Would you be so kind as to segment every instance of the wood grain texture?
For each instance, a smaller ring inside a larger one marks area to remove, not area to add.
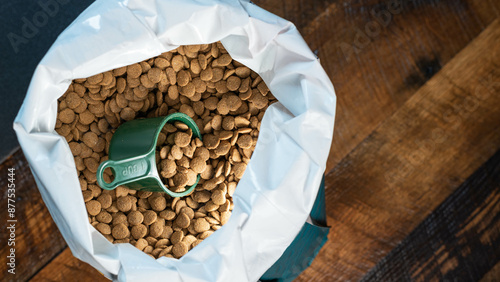
[[[110,281],[90,265],[79,260],[73,256],[69,248],[66,248],[45,267],[33,277],[30,281],[34,282],[51,281],[73,281],[78,282],[91,281],[95,282],[104,281]]]
[[[490,160],[479,169],[454,192],[448,198],[387,256],[380,261],[367,275],[363,277],[363,281],[451,281],[455,280],[468,281],[479,281],[496,263],[500,262],[500,150]],[[495,278],[500,279],[500,275]]]
[[[490,271],[481,278],[480,282],[498,282],[500,279],[499,280],[500,274],[500,262],[498,262]]]
[[[24,281],[28,279],[40,269],[66,246],[65,242],[52,219],[37,189],[28,164],[21,150],[18,150],[0,165],[0,187],[2,188],[1,198],[0,213],[3,219],[0,224],[2,232],[0,234],[1,250],[0,263],[4,271],[0,272],[0,281]],[[14,275],[7,273],[6,265],[10,247],[7,244],[7,239],[10,234],[7,230],[7,207],[7,202],[8,168],[15,168],[16,202],[16,211],[15,215],[17,220],[15,233],[16,274]]]
[[[391,9],[386,5],[389,1],[372,0],[358,1],[318,1],[296,0],[270,1],[255,0],[256,4],[276,14],[294,22],[311,49],[318,52],[322,64],[334,84],[338,100],[334,136],[326,171],[328,172],[337,164],[387,118],[389,117],[430,78],[496,18],[500,16],[500,2],[471,0],[451,1],[396,0],[400,9]]]
[[[492,24],[431,79],[392,116],[388,119],[340,163],[326,178],[326,194],[328,222],[332,227],[328,242],[310,268],[304,272],[299,281],[315,280],[324,277],[335,280],[358,280],[406,236],[433,210],[482,164],[500,148],[500,110],[498,106],[500,102],[500,68],[500,51],[497,47],[500,43],[500,20],[495,20]]]

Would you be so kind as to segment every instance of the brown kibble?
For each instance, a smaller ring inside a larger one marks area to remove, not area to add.
[[[196,89],[193,83],[189,83],[185,86],[181,87],[180,92],[180,93],[186,97],[191,98],[189,99],[195,100],[194,97],[196,93]]]
[[[205,206],[205,210],[209,212],[217,210],[220,207],[214,203],[211,200],[207,202]]]
[[[211,67],[207,67],[207,68],[201,71],[200,73],[200,77],[202,81],[209,81],[213,79],[213,69]]]
[[[91,157],[89,158],[84,159],[84,164],[87,168],[87,169],[93,173],[96,173],[98,168],[99,164],[97,160]]]
[[[129,196],[122,196],[117,199],[117,207],[120,211],[125,212],[129,211],[132,207],[132,202]]]
[[[165,210],[161,212],[160,213],[159,215],[160,217],[165,219],[166,220],[172,220],[174,219],[176,215],[174,211],[169,209],[170,210]]]
[[[230,197],[232,197],[236,188],[237,184],[236,182],[230,182],[227,187],[228,191],[227,192]]]
[[[225,116],[222,122],[222,128],[229,131],[233,130],[235,123],[235,118],[231,116]]]
[[[205,145],[207,149],[215,149],[219,144],[219,138],[218,138],[214,135],[210,134],[206,134],[203,139],[204,145]]]
[[[251,70],[247,67],[238,67],[235,72],[237,76],[239,76],[241,78],[245,78],[249,76],[250,76]]]
[[[240,136],[237,141],[238,146],[243,149],[247,149],[251,147],[253,143],[253,140],[251,136],[247,134]]]
[[[219,156],[223,156],[229,153],[230,148],[231,150],[231,145],[229,141],[225,140],[222,140],[215,150],[215,153]]]
[[[188,206],[193,209],[198,209],[199,207],[199,206],[198,202],[197,202],[191,198],[187,196],[186,201],[187,206]]]
[[[154,246],[157,243],[158,239],[151,236],[149,236],[145,238],[148,243],[150,246]]]
[[[100,202],[102,208],[105,209],[109,208],[110,207],[112,203],[112,199],[111,195],[107,194],[101,194],[96,200]]]
[[[218,66],[226,66],[230,64],[232,60],[232,59],[229,54],[224,54],[220,56],[220,57],[215,60]]]
[[[141,65],[137,63],[132,65],[127,66],[126,72],[127,70],[127,76],[133,78],[139,78],[142,73],[142,67],[140,66]]]
[[[163,232],[160,236],[160,238],[169,239],[170,239],[174,231],[173,230],[171,226],[166,225],[163,230]]]
[[[75,113],[72,109],[66,108],[60,112],[58,116],[61,121],[61,122],[69,124],[73,122],[75,119]]]
[[[91,84],[96,84],[100,83],[103,79],[104,76],[103,73],[99,73],[99,74],[94,75],[88,78],[87,77],[87,82],[89,82]]]
[[[178,187],[182,187],[186,185],[188,181],[187,175],[185,173],[179,172],[173,177],[173,179],[174,185]]]
[[[131,226],[132,225],[137,225],[142,223],[144,219],[144,217],[142,213],[138,211],[133,211],[128,214],[127,219]]]
[[[185,147],[189,144],[191,140],[190,136],[186,133],[182,132],[177,132],[175,135],[175,144],[180,147]]]
[[[169,173],[174,173],[176,170],[177,166],[174,160],[170,159],[166,159],[161,161],[161,170],[166,172]]]
[[[136,114],[134,110],[133,109],[129,107],[126,107],[121,110],[120,115],[121,118],[126,121],[132,120],[134,119]]]
[[[190,77],[189,72],[185,70],[182,70],[177,73],[177,84],[182,87],[182,86],[186,86],[189,82],[190,81]]]
[[[210,225],[206,219],[204,218],[199,218],[194,221],[194,228],[196,232],[200,233],[206,231],[210,229]]]
[[[112,215],[113,218],[112,223],[114,225],[116,225],[121,223],[127,225],[128,223],[127,218],[125,214],[121,212],[117,212]]]
[[[210,191],[216,188],[217,186],[216,179],[211,179],[209,180],[208,180],[204,182],[202,187],[206,190]]]
[[[153,247],[151,246],[147,246],[143,251],[144,253],[149,254],[153,251]],[[153,259],[155,257],[151,255],[150,255]]]
[[[209,152],[207,148],[203,147],[200,147],[195,150],[194,157],[200,157],[203,161],[207,161],[209,158]]]
[[[269,91],[269,90],[267,86],[263,80],[262,82],[261,82],[257,85],[257,89],[259,90],[261,94],[265,96]]]
[[[233,169],[232,170],[236,178],[241,179],[241,178],[243,175],[246,168],[246,164],[242,162],[241,162],[233,165]]]
[[[184,235],[182,231],[176,231],[174,232],[173,232],[170,238],[171,243],[174,244],[178,244],[176,243],[181,242],[184,237]]]
[[[102,223],[98,223],[95,227],[99,232],[105,235],[107,235],[111,234],[111,228],[108,224]]]
[[[116,239],[124,239],[130,236],[130,232],[128,228],[125,224],[121,223],[114,226],[111,232],[112,236]]]
[[[148,246],[148,242],[144,239],[142,238],[138,238],[134,246],[138,249],[142,251]]]
[[[111,213],[110,215],[107,211],[101,211],[96,217],[96,219],[100,222],[108,224],[111,223],[112,219]]]
[[[148,72],[147,74],[148,78],[152,83],[156,83],[160,82],[161,76],[161,69],[157,68],[151,68]]]
[[[197,191],[199,192],[194,193],[194,200],[199,203],[205,203],[209,201],[211,196],[210,192],[206,191]]]
[[[156,57],[154,61],[154,65],[160,69],[162,69],[162,70],[170,66],[170,62],[166,59],[161,57]]]
[[[98,140],[98,136],[93,132],[87,132],[82,136],[82,140],[88,147],[92,148],[97,145]]]
[[[173,145],[170,152],[175,160],[178,160],[182,158],[183,154],[183,153],[181,149],[178,145]]]
[[[211,235],[212,235],[214,231],[210,230],[208,230],[199,235],[199,239],[203,239],[202,240],[207,238]]]
[[[182,213],[186,214],[189,218],[190,220],[194,218],[194,212],[192,208],[188,206],[185,206],[180,209],[180,213]],[[190,197],[186,198],[186,202],[187,204],[187,200],[191,198],[188,198]]]
[[[224,98],[220,100],[217,105],[217,112],[222,115],[227,115],[229,113],[230,109],[228,105],[228,103],[227,99]]]
[[[188,252],[188,248],[184,242],[180,242],[176,244],[175,244],[172,249],[172,254],[173,252],[174,257],[179,258],[186,254]]]
[[[213,203],[217,205],[221,205],[225,203],[226,202],[225,193],[223,191],[219,190],[216,190],[212,193],[211,198]]]
[[[236,116],[234,122],[235,120],[235,126],[238,128],[243,128],[248,126],[249,124],[250,126],[250,121],[247,119],[243,117],[239,116]]]
[[[142,190],[137,192],[137,196],[140,198],[147,198],[152,195],[153,192],[148,191],[144,191]]]
[[[134,226],[133,226],[131,230],[132,237],[137,240],[146,236],[148,230],[146,226],[143,224],[139,224]]]
[[[152,209],[156,211],[161,211],[165,209],[167,205],[167,203],[165,197],[161,196],[158,196],[154,197],[149,197],[148,200],[150,204]]]
[[[74,109],[78,107],[83,101],[83,100],[77,93],[73,92],[69,92],[67,96],[66,95],[66,100],[65,100],[67,105],[70,109]]]
[[[192,159],[190,163],[190,167],[194,172],[198,174],[203,172],[206,168],[206,161],[204,160],[200,157],[196,157]]]
[[[241,84],[241,79],[239,77],[235,76],[230,76],[227,80],[227,86],[228,90],[233,91],[237,91]]]
[[[187,228],[190,224],[190,219],[188,215],[184,213],[180,213],[182,214],[179,214],[174,222],[174,224],[181,228]]]
[[[165,226],[163,219],[159,220],[158,220],[151,224],[150,229],[150,236],[154,237],[158,237],[163,233],[163,229]]]
[[[98,201],[94,200],[90,200],[90,201],[86,203],[86,206],[88,214],[92,216],[95,216],[101,212],[101,205]]]
[[[171,63],[172,67],[174,70],[174,71],[178,72],[182,69],[184,68],[184,60],[182,56],[181,55],[177,55],[173,57]]]
[[[143,217],[144,215],[143,223],[146,225],[150,225],[157,220],[157,213],[151,210],[148,210],[144,212]]]

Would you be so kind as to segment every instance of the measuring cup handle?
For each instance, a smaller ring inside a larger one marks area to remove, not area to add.
[[[115,160],[107,160],[101,163],[97,171],[97,181],[100,187],[107,190],[113,190],[118,186],[122,185],[139,180],[149,175],[151,170],[149,165],[147,161],[142,159],[133,158],[135,159]],[[105,182],[103,178],[104,172],[107,167],[111,169],[114,176],[114,179],[109,183]]]

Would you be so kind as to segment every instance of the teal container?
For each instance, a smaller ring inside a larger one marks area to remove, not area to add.
[[[100,187],[107,190],[112,190],[121,185],[139,191],[164,192],[173,197],[180,197],[185,196],[192,192],[200,179],[200,175],[197,176],[196,183],[183,192],[174,192],[168,189],[162,182],[156,166],[156,152],[157,140],[160,133],[165,124],[177,121],[184,123],[192,130],[194,136],[202,140],[201,133],[194,120],[185,114],[181,113],[176,113],[163,117],[140,119],[134,120],[126,122],[119,127],[114,134],[111,140],[109,148],[109,159],[101,163],[97,171],[97,181]],[[114,177],[112,182],[106,183],[103,178],[104,170],[108,168],[112,170]]]

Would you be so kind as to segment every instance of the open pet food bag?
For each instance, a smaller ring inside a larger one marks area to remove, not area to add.
[[[123,281],[258,281],[284,253],[308,220],[319,190],[332,139],[336,100],[333,87],[315,55],[311,52],[293,24],[265,11],[246,0],[98,0],[82,13],[57,39],[36,69],[23,104],[13,125],[24,153],[30,165],[42,197],[74,256],[90,264],[110,279]],[[72,153],[65,139],[56,133],[57,99],[63,95],[73,79],[82,78],[144,60],[184,45],[212,43],[219,40],[233,58],[258,73],[278,100],[268,108],[263,118],[255,151],[233,197],[234,209],[228,223],[179,259],[164,257],[155,260],[129,244],[111,244],[89,224]]]

